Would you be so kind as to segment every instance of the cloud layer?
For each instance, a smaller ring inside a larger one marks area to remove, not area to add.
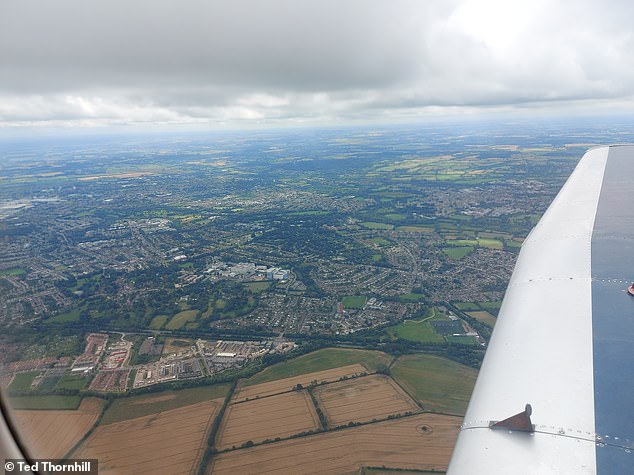
[[[22,1],[0,0],[0,125],[62,124],[201,123],[372,120],[418,116],[445,110],[512,109],[551,105],[561,108],[571,104],[629,106],[634,95],[634,39],[631,32],[634,4],[626,1],[466,0],[253,0],[249,1],[165,0],[98,0]]]

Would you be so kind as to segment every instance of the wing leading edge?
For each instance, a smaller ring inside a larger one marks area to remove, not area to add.
[[[523,245],[496,324],[449,467],[448,474],[632,474],[634,465],[634,351],[634,298],[626,292],[634,277],[634,207],[630,204],[634,191],[634,145],[594,148],[586,153],[569,179]],[[531,409],[522,421],[524,430],[516,426],[492,426],[496,422],[519,416],[527,405]]]

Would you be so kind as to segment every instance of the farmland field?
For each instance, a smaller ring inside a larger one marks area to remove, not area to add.
[[[195,321],[197,317],[199,312],[196,310],[186,310],[175,314],[166,326],[166,329],[171,330],[179,329],[185,326],[189,322]]]
[[[434,231],[434,228],[430,227],[416,226],[400,226],[395,230],[405,232],[430,233]]]
[[[493,328],[496,322],[496,318],[493,315],[486,311],[470,311],[472,312],[467,312],[467,316],[468,315],[485,324]]]
[[[384,419],[390,415],[403,414],[409,411],[416,412],[419,408],[415,402],[389,377],[384,375],[373,375],[366,377],[358,378],[351,380],[338,382],[319,387],[314,391],[320,407],[324,412],[331,427],[342,425],[352,422],[361,422]]]
[[[281,473],[327,474],[357,473],[364,466],[383,466],[413,470],[446,470],[461,422],[460,417],[431,414],[421,414],[413,416],[329,432],[228,452],[215,456],[206,471],[207,475]]]
[[[26,439],[26,444],[36,458],[63,458],[66,454],[90,429],[94,425],[102,411],[105,401],[97,398],[84,398],[78,410],[16,410],[14,414],[17,428]]]
[[[418,470],[404,470],[396,468],[392,469],[388,467],[384,468],[365,467],[360,470],[358,475],[410,475],[433,474],[438,474],[439,472],[432,470],[429,471],[425,470],[424,471]]]
[[[269,367],[247,380],[246,385],[252,385],[305,374],[354,364],[359,364],[364,366],[368,372],[376,371],[379,367],[389,365],[393,357],[380,351],[337,348],[326,348]]]
[[[233,446],[238,447],[250,440],[255,443],[278,437],[287,437],[291,435],[319,428],[319,420],[312,402],[306,391],[294,391],[292,392],[230,405],[227,409],[219,432],[220,436],[217,443],[219,449],[229,448]]]
[[[469,302],[459,302],[454,304],[457,309],[464,311],[476,311],[480,309],[479,305],[477,303]]]
[[[502,302],[500,301],[485,302],[487,301],[483,302],[478,302],[479,306],[484,310],[488,311],[494,315],[497,316],[501,307]]]
[[[299,384],[305,386],[309,385],[312,381],[321,382],[327,382],[336,381],[345,376],[352,376],[367,372],[366,368],[360,364],[356,364],[317,372],[302,374],[298,376],[272,381],[251,386],[246,386],[237,390],[233,401],[237,401],[273,395],[293,390]]]
[[[85,387],[90,379],[91,378],[81,375],[65,374],[56,384],[56,389],[81,389]]]
[[[78,396],[47,395],[45,396],[28,396],[10,397],[9,400],[10,404],[13,409],[36,410],[68,410],[77,409],[80,405],[82,398]]]
[[[460,364],[445,358],[429,355],[415,354],[401,357],[393,365],[391,369],[392,376],[410,395],[418,400],[427,409],[455,414],[464,414],[474,386],[477,373],[475,369]]]
[[[125,420],[157,413],[174,409],[184,406],[225,397],[229,389],[229,384],[218,384],[218,385],[189,388],[176,391],[170,390],[138,396],[133,396],[125,398],[116,398],[104,414],[101,423],[103,425],[118,422]]]
[[[165,323],[167,322],[170,317],[167,315],[158,315],[151,320],[150,327],[152,329],[158,329],[162,328]]]
[[[15,375],[15,376],[8,388],[8,392],[20,392],[27,391],[31,389],[31,385],[34,379],[39,373],[38,371],[31,371],[29,372],[19,373]]]
[[[72,455],[76,458],[99,458],[99,472],[140,474],[145,473],[195,473],[207,443],[207,435],[214,417],[223,402],[219,399],[214,401],[206,401],[155,414],[106,425],[100,425],[95,430]]]
[[[395,227],[391,224],[382,223],[376,222],[362,222],[361,225],[362,226],[368,229],[373,229],[373,230],[377,229],[386,230],[391,230]]]

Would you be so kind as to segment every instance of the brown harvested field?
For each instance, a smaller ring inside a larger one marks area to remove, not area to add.
[[[436,474],[439,472],[433,471],[426,471],[422,472],[418,470],[414,471],[404,470],[399,469],[379,468],[373,468],[369,467],[367,468],[362,468],[356,475],[420,475],[425,473],[430,474]]]
[[[214,456],[206,471],[207,475],[284,473],[325,474],[357,473],[364,466],[382,466],[415,470],[446,470],[462,419],[458,417],[435,414],[421,414],[413,416],[329,432],[232,451]]]
[[[389,376],[381,375],[372,375],[351,380],[332,383],[316,388],[314,392],[320,407],[325,414],[331,427],[346,424],[350,422],[361,422],[384,419],[390,415],[403,414],[409,411],[414,412],[421,410],[418,406]]]
[[[359,364],[355,364],[346,366],[315,372],[255,385],[243,387],[236,391],[233,401],[240,401],[248,399],[252,399],[257,396],[262,397],[281,393],[289,391],[295,388],[297,384],[308,385],[313,381],[322,382],[327,382],[336,381],[345,376],[352,376],[369,372],[366,368]]]
[[[219,437],[217,443],[218,448],[222,449],[234,446],[239,447],[244,443],[250,440],[256,443],[268,439],[274,439],[278,437],[287,437],[291,435],[319,428],[319,419],[309,395],[306,391],[294,391],[292,392],[230,405],[227,409],[223,419],[223,423],[219,430]]]
[[[162,356],[168,355],[174,353],[178,353],[189,349],[191,345],[196,345],[192,339],[184,338],[174,338],[170,337],[166,339],[163,347]]]
[[[99,473],[129,474],[152,473],[195,473],[203,453],[206,448],[208,434],[215,415],[222,404],[222,399],[198,403],[159,413],[99,426],[83,444],[72,454],[74,458],[99,458]]]
[[[92,428],[103,409],[105,401],[97,398],[84,398],[77,410],[17,410],[13,412],[18,430],[26,437],[26,444],[36,458],[63,458],[70,449]]]

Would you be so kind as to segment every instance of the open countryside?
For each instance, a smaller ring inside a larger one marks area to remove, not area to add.
[[[255,443],[278,438],[285,438],[292,435],[319,429],[319,419],[309,395],[304,391],[296,391],[243,402],[231,404],[225,414],[223,424],[220,428],[217,446],[220,450],[232,447],[239,447],[251,441]]]
[[[216,413],[222,404],[222,400],[211,400],[158,413],[100,426],[81,445],[72,455],[75,458],[99,458],[99,472],[106,473],[136,474],[175,473],[187,474],[195,472],[206,447],[206,438]]]
[[[307,386],[313,382],[318,383],[322,383],[336,381],[340,379],[367,373],[369,371],[363,366],[356,364],[310,373],[303,374],[288,378],[281,379],[255,385],[244,386],[237,391],[235,398],[237,401],[263,397],[290,391],[295,389],[299,383],[300,386]]]
[[[329,384],[321,386],[314,391],[317,400],[327,419],[329,426],[333,427],[350,423],[384,419],[390,416],[400,415],[410,412],[418,412],[420,408],[392,379],[384,375],[372,375],[366,377]]]
[[[342,348],[325,348],[269,367],[248,379],[241,380],[235,389],[227,383],[114,398],[99,418],[105,406],[104,400],[84,398],[78,411],[22,411],[30,424],[49,424],[49,418],[59,418],[59,414],[91,414],[73,437],[63,442],[50,436],[48,452],[56,456],[99,457],[100,470],[126,474],[143,473],[253,473],[347,473],[384,465],[392,469],[444,470],[447,466],[464,409],[462,401],[471,392],[475,370],[446,359],[427,355],[407,355],[396,358],[384,352]],[[444,389],[436,394],[425,390],[427,385],[445,385]],[[85,440],[80,440],[98,419],[98,425]],[[442,411],[443,407],[452,415],[432,414],[427,410]],[[425,368],[424,372],[414,370],[419,365]]]
[[[252,385],[284,378],[336,368],[340,372],[342,367],[354,364],[361,365],[365,371],[373,372],[383,366],[387,366],[393,360],[393,356],[380,351],[351,349],[347,348],[325,348],[270,367],[246,381],[246,385]]]
[[[16,410],[14,414],[18,430],[27,437],[26,442],[30,448],[42,458],[63,458],[82,438],[95,424],[105,405],[105,400],[93,398],[84,398],[77,410]]]
[[[95,414],[80,417],[68,440],[51,442],[50,453],[98,455],[119,472],[138,473],[133,454],[151,457],[180,453],[174,468],[151,460],[146,466],[195,473],[245,468],[249,456],[260,470],[262,453],[276,453],[290,471],[370,472],[383,465],[396,470],[444,470],[453,443],[454,429],[463,415],[521,244],[576,164],[589,142],[633,141],[631,126],[525,124],[521,125],[472,123],[452,124],[252,131],[248,133],[185,134],[178,141],[165,134],[146,139],[97,137],[49,144],[17,141],[6,144],[0,166],[3,183],[0,216],[4,244],[0,248],[0,384],[7,388],[14,407],[31,412],[28,426],[42,431],[39,418],[78,413],[89,398],[101,398]],[[342,453],[335,467],[316,456],[305,466],[287,454],[294,443],[320,451],[337,439],[359,449]],[[389,431],[404,447],[371,445]],[[199,414],[196,421],[186,420],[185,407]],[[415,450],[437,450],[424,461]],[[364,434],[374,434],[372,443],[365,443]]]
[[[421,414],[412,417],[388,421],[269,444],[221,454],[214,458],[206,473],[210,475],[281,473],[325,474],[358,473],[361,468],[367,466],[385,466],[397,470],[404,469],[445,471],[458,434],[461,418],[434,414]]]
[[[411,395],[427,409],[452,414],[462,414],[466,411],[470,396],[476,379],[477,373],[474,369],[444,358],[431,355],[417,354],[400,356],[391,369],[391,373],[396,381]]]

